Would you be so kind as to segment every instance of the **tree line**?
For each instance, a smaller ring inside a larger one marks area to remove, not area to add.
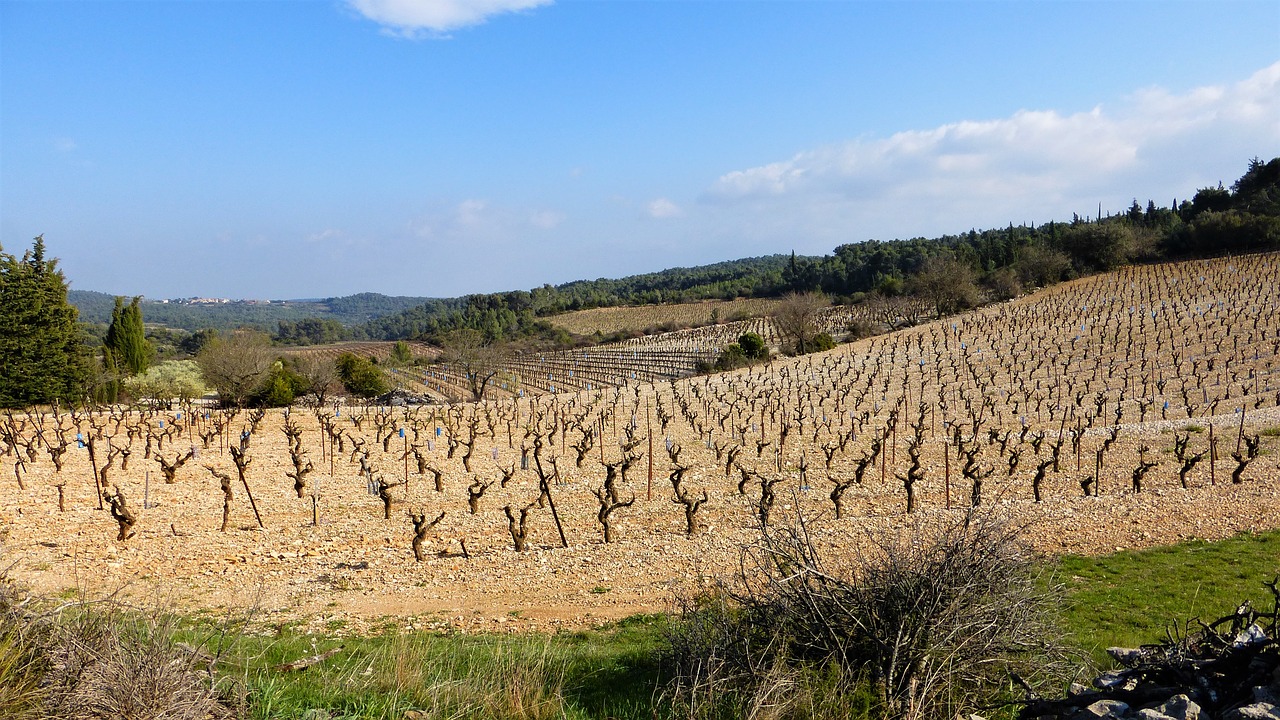
[[[1129,263],[1280,249],[1280,157],[1266,162],[1255,158],[1231,189],[1220,186],[1199,189],[1191,199],[1160,206],[1150,199],[1144,207],[1135,199],[1126,212],[1038,224],[1024,224],[938,237],[842,244],[823,257],[775,255],[609,280],[605,279],[432,302],[347,329],[345,339],[429,339],[459,328],[477,330],[493,341],[538,337],[556,339],[544,318],[561,312],[609,306],[747,297],[779,297],[792,293],[821,292],[840,302],[860,302],[870,294],[892,296],[969,280],[975,287],[950,310],[963,309],[974,302],[980,289],[997,299],[1078,276],[1111,270]]]
[[[941,315],[1081,275],[1113,269],[1129,263],[1280,249],[1280,157],[1266,162],[1254,158],[1238,182],[1199,189],[1191,199],[1164,206],[1134,203],[1123,213],[1035,225],[1021,225],[940,237],[844,244],[822,258],[776,255],[609,280],[582,281],[519,291],[434,299],[351,327],[326,317],[279,321],[273,337],[253,336],[253,344],[300,345],[352,340],[427,340],[442,345],[463,331],[476,334],[480,343],[564,345],[575,339],[546,319],[561,312],[592,307],[730,297],[761,297],[821,293],[846,304],[909,294],[925,299]],[[46,259],[42,235],[21,258],[0,250],[0,402],[4,408],[90,399],[113,403],[127,381],[135,397],[147,382],[177,382],[174,378],[146,379],[153,360],[201,355],[220,335],[209,330],[188,334],[143,326],[140,298],[115,298],[107,327],[80,325],[76,307],[69,303],[67,283],[55,260]],[[259,373],[277,400],[304,387],[286,364],[280,361]],[[394,305],[409,299],[366,294],[337,307],[354,312],[387,302]],[[222,345],[247,333],[221,333]],[[347,362],[353,378],[371,375]]]

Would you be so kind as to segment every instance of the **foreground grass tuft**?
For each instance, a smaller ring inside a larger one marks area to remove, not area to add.
[[[375,637],[331,639],[317,636],[288,634],[277,637],[234,636],[223,651],[222,672],[247,687],[252,718],[530,718],[652,718],[653,694],[658,682],[655,660],[658,618],[637,617],[599,631],[542,635],[383,634]],[[304,671],[283,672],[277,666],[340,646],[344,650]],[[193,637],[213,628],[188,630]]]

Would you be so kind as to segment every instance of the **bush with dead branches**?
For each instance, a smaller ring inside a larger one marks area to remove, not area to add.
[[[852,563],[825,557],[813,540],[807,521],[799,516],[785,526],[762,526],[759,539],[745,550],[737,584],[721,584],[715,592],[686,603],[668,635],[668,662],[677,703],[688,708],[720,703],[719,712],[746,713],[766,695],[784,686],[801,687],[800,678],[837,672],[837,693],[865,692],[869,681],[884,716],[895,718],[955,718],[989,704],[1014,672],[1034,687],[1045,687],[1062,678],[1071,666],[1047,614],[1054,604],[1036,582],[1033,558],[1019,528],[993,516],[973,512],[953,520],[917,523],[897,536],[866,536]],[[778,677],[783,668],[794,677],[784,683]],[[787,699],[775,696],[771,702],[785,707]]]

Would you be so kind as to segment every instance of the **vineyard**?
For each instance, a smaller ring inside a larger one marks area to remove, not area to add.
[[[760,524],[790,524],[801,513],[815,542],[837,554],[855,551],[865,534],[927,522],[974,507],[1008,513],[1029,525],[1044,552],[1101,552],[1280,526],[1280,302],[1280,254],[1129,268],[1064,284],[1027,297],[839,346],[832,351],[716,375],[682,376],[749,328],[777,342],[767,319],[739,321],[581,350],[520,356],[506,364],[499,396],[482,402],[395,409],[349,405],[281,411],[66,411],[7,415],[0,424],[0,457],[10,469],[2,514],[14,575],[49,593],[130,583],[135,594],[162,590],[177,603],[209,609],[237,606],[251,593],[265,620],[279,623],[301,618],[324,627],[361,629],[388,622],[424,627],[488,628],[575,625],[666,607],[673,592],[732,571]],[[891,326],[920,307],[828,309],[823,326],[837,331],[859,320]],[[418,368],[413,381],[451,398],[463,392],[455,369]]]
[[[637,306],[607,307],[563,313],[550,318],[550,322],[577,335],[590,335],[597,332],[607,335],[620,332],[641,332],[654,328],[696,327],[715,323],[769,315],[778,304],[777,300],[762,298],[742,298],[736,300]]]
[[[392,341],[355,341],[323,345],[313,345],[286,349],[285,354],[291,357],[312,357],[335,362],[339,356],[349,353],[361,357],[375,358],[381,361],[390,357],[394,350],[396,343]],[[413,358],[428,361],[433,360],[439,356],[439,350],[432,346],[418,342],[409,342],[408,347]]]
[[[486,389],[486,398],[518,398],[533,394],[591,391],[643,382],[673,381],[691,376],[715,361],[723,349],[748,332],[756,333],[777,351],[784,341],[771,317],[763,316],[647,335],[581,349],[524,353],[505,358],[498,364],[497,381]],[[840,339],[848,339],[852,325],[888,328],[901,324],[913,324],[926,315],[926,307],[917,300],[902,298],[867,306],[835,306],[821,309],[815,319],[816,330]],[[402,387],[447,401],[460,401],[471,397],[465,369],[443,362],[431,366],[393,369],[391,374]]]

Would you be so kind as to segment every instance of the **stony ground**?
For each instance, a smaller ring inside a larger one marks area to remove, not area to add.
[[[381,624],[472,629],[578,627],[637,613],[666,610],[677,593],[690,593],[709,578],[733,574],[743,547],[756,537],[754,496],[738,496],[735,482],[703,464],[689,475],[694,485],[710,488],[700,535],[685,536],[682,508],[672,502],[665,456],[656,464],[652,500],[647,499],[647,465],[634,471],[622,494],[638,496],[634,506],[617,511],[619,541],[605,545],[595,518],[598,502],[590,492],[603,474],[598,463],[566,472],[567,482],[553,489],[569,546],[562,549],[549,509],[530,511],[530,549],[514,552],[502,506],[522,506],[538,496],[536,476],[520,472],[504,490],[495,483],[481,500],[478,515],[467,513],[466,475],[446,475],[443,494],[411,468],[408,487],[397,488],[390,521],[345,456],[335,461],[336,480],[319,470],[318,524],[314,524],[310,496],[299,500],[285,474],[288,464],[278,413],[264,420],[248,479],[265,526],[260,529],[238,482],[229,532],[220,533],[222,495],[205,462],[235,474],[226,454],[204,449],[178,473],[176,484],[164,484],[155,461],[133,456],[128,471],[114,474],[140,518],[134,538],[117,543],[115,521],[97,507],[85,451],[76,449],[60,475],[46,457],[29,466],[20,492],[11,476],[0,516],[9,535],[4,557],[12,575],[45,594],[100,594],[120,588],[138,601],[161,601],[216,613],[246,613],[265,625],[297,621],[328,629],[366,630]],[[1271,438],[1248,483],[1230,485],[1231,460],[1219,461],[1213,486],[1206,461],[1196,468],[1191,489],[1181,489],[1171,468],[1137,495],[1114,483],[1098,497],[1086,497],[1065,478],[1051,479],[1046,502],[1035,504],[1020,485],[993,483],[987,503],[1028,524],[1037,547],[1047,553],[1098,553],[1280,527],[1279,439]],[[882,486],[878,476],[847,492],[845,519],[834,520],[825,480],[802,490],[795,472],[779,494],[779,517],[797,505],[814,518],[817,537],[834,553],[851,552],[867,536],[944,514],[946,489],[934,466],[914,518],[904,515],[901,489],[891,478]],[[407,508],[447,514],[429,537],[427,560],[414,562]],[[1170,443],[1168,431],[1155,427],[1139,432],[1153,445]],[[55,483],[65,481],[66,511],[58,511]],[[968,490],[954,483],[952,505],[960,508]],[[1256,415],[1259,424],[1280,424],[1275,411]],[[500,477],[489,459],[485,475]]]

